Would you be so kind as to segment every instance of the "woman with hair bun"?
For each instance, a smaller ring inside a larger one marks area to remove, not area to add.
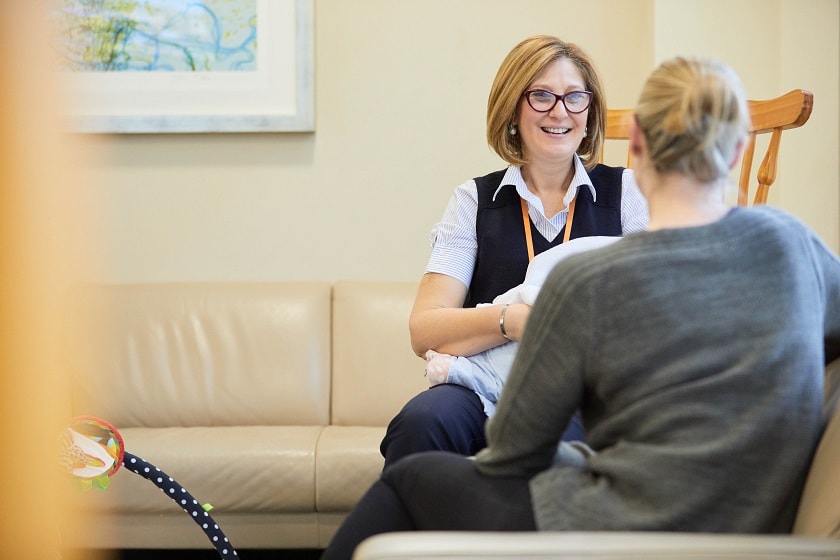
[[[761,533],[790,532],[809,463],[820,435],[824,367],[840,356],[840,260],[807,227],[788,214],[770,207],[730,208],[724,201],[728,172],[737,160],[745,139],[749,114],[739,79],[729,68],[719,62],[676,58],[660,65],[645,83],[637,105],[630,143],[638,183],[649,204],[650,222],[646,231],[626,236],[607,247],[568,257],[554,268],[537,296],[506,385],[487,427],[488,447],[473,460],[435,451],[408,457],[384,472],[340,528],[324,558],[349,558],[357,544],[372,534],[401,530],[596,530]],[[576,409],[581,410],[591,449],[564,442],[555,455],[563,429]]]

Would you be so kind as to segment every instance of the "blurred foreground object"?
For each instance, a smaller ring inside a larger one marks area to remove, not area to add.
[[[61,534],[58,528],[65,510],[55,460],[55,444],[69,408],[69,396],[65,391],[59,366],[62,343],[60,326],[62,297],[75,272],[87,259],[82,254],[91,247],[82,241],[87,223],[73,210],[86,203],[73,176],[68,139],[61,131],[57,113],[62,99],[52,68],[45,5],[41,0],[0,2],[0,400],[0,452],[4,458],[0,482],[0,538],[4,544],[1,555],[4,560],[60,558]]]

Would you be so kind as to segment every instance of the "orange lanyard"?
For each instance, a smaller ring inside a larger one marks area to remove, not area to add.
[[[529,262],[534,258],[534,251],[533,242],[527,203],[523,198],[520,198],[524,225],[527,249],[528,250]],[[563,243],[569,242],[574,213],[576,198],[576,196],[570,203],[564,232]]]

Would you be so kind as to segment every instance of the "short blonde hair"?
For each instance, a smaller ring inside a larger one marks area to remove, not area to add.
[[[556,37],[547,35],[535,35],[522,41],[513,48],[501,64],[491,88],[487,108],[487,139],[489,146],[510,165],[522,165],[528,162],[524,159],[519,135],[510,135],[507,128],[516,120],[523,93],[548,64],[558,59],[568,59],[579,69],[584,81],[584,87],[594,94],[587,121],[587,134],[576,152],[587,169],[594,167],[600,158],[604,140],[606,109],[606,103],[600,78],[589,56],[575,44],[565,42]]]
[[[726,176],[737,153],[738,144],[746,135],[749,124],[749,113],[745,95],[738,76],[728,66],[716,61],[705,59],[689,59],[678,57],[663,63],[653,72],[644,85],[635,111],[637,122],[646,140],[650,157],[656,170],[660,173],[677,172],[704,182],[716,181]]]

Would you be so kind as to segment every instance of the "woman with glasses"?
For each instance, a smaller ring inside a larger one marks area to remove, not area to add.
[[[363,538],[383,532],[412,530],[687,531],[692,532],[785,533],[791,530],[800,494],[821,429],[824,367],[840,356],[840,260],[806,226],[788,214],[768,206],[729,208],[724,201],[728,175],[747,140],[748,108],[738,77],[720,62],[677,58],[662,64],[646,81],[637,104],[629,142],[639,185],[649,204],[650,222],[645,231],[626,236],[607,247],[568,257],[552,270],[536,300],[504,391],[488,424],[488,446],[472,459],[445,452],[416,453],[385,470],[337,532],[323,559],[348,558]],[[554,456],[565,425],[580,406],[585,419],[590,449],[585,453],[568,442],[560,445],[568,454]]]
[[[606,107],[601,81],[589,57],[579,47],[552,36],[529,37],[514,47],[500,66],[490,92],[487,110],[487,137],[490,147],[510,165],[505,169],[466,182],[456,189],[442,218],[432,231],[432,253],[421,281],[410,318],[411,346],[423,358],[429,350],[466,357],[521,337],[531,306],[524,304],[482,306],[523,281],[530,258],[573,238],[588,236],[620,236],[645,228],[648,210],[631,171],[597,164],[604,142]],[[472,456],[486,445],[484,426],[493,404],[487,397],[458,384],[439,384],[411,399],[391,422],[380,447],[387,467],[406,455],[427,450],[445,450]],[[579,417],[574,418],[564,439],[584,440]]]

